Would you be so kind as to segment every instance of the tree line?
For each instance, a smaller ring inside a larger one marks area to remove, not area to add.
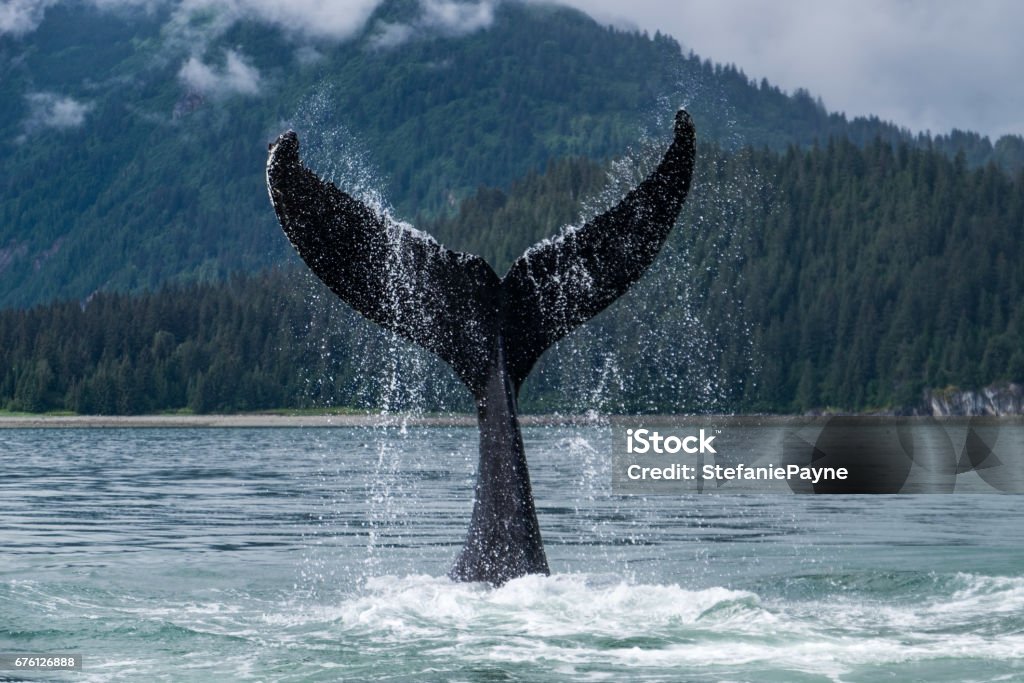
[[[972,388],[1024,378],[1024,172],[1012,177],[993,164],[973,169],[960,154],[879,139],[862,147],[842,138],[806,150],[793,146],[781,153],[765,148],[729,152],[705,143],[699,150],[696,182],[679,223],[654,268],[631,293],[544,356],[520,396],[523,410],[541,412],[596,409],[629,412],[731,411],[796,412],[825,407],[865,410],[915,406],[926,388]],[[0,311],[0,406],[10,410],[124,414],[177,410],[212,412],[311,407],[470,410],[470,398],[443,363],[364,322],[293,261],[288,266],[218,282],[170,285],[144,294],[100,292],[87,299]],[[452,248],[483,254],[500,272],[530,244],[562,224],[612,203],[637,177],[637,168],[609,167],[580,157],[553,161],[504,190],[481,186],[454,213],[419,224]]]

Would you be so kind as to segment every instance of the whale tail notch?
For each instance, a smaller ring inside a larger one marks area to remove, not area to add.
[[[308,170],[299,160],[297,135],[289,130],[271,144],[267,167],[268,190],[282,228],[303,260],[331,290],[368,319],[431,351],[447,362],[479,401],[486,393],[497,336],[504,336],[507,367],[516,393],[544,350],[607,307],[635,283],[654,260],[671,229],[690,188],[695,152],[695,133],[690,115],[680,109],[675,116],[674,140],[654,171],[618,204],[577,229],[568,229],[556,238],[532,247],[515,262],[502,280],[481,257],[445,249],[430,236],[375,210]]]
[[[370,320],[427,349],[446,361],[475,396],[480,434],[480,454],[473,511],[466,542],[450,573],[452,579],[500,584],[526,574],[549,574],[533,499],[517,412],[517,395],[532,367],[547,348],[611,304],[637,281],[654,260],[674,224],[690,186],[695,154],[694,127],[685,111],[676,114],[674,139],[657,168],[618,204],[577,229],[566,228],[558,237],[533,247],[515,261],[502,280],[481,257],[447,250],[426,234],[391,219],[321,179],[299,162],[297,135],[288,131],[271,145],[267,166],[268,191],[284,231],[308,267],[337,295]]]

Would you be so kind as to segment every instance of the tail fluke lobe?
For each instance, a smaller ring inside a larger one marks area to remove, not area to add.
[[[689,191],[696,151],[694,126],[690,117],[683,109],[676,113],[673,141],[657,168],[617,205],[586,223],[582,228],[567,231],[557,238],[532,248],[515,261],[501,283],[505,334],[508,344],[509,370],[517,390],[543,351],[571,331],[603,310],[631,287],[653,262],[674,224]]]
[[[499,311],[499,279],[482,258],[445,249],[428,235],[387,217],[317,176],[300,163],[297,135],[289,131],[271,145],[267,166],[267,180],[270,197],[284,232],[307,265],[333,292],[367,318],[438,355],[453,367],[460,378],[478,396],[486,385]]]
[[[467,541],[450,574],[455,579],[500,584],[528,573],[548,574],[517,415],[517,391],[539,356],[554,342],[605,308],[637,281],[655,258],[676,219],[689,188],[695,153],[693,125],[684,111],[677,115],[674,141],[655,171],[613,208],[583,226],[530,250],[515,263],[502,281],[481,258],[447,250],[425,234],[394,221],[321,179],[300,164],[297,136],[289,131],[272,144],[267,166],[268,189],[281,226],[305,263],[343,300],[371,320],[432,351],[450,364],[475,396],[480,430],[480,457],[473,514]]]
[[[289,131],[272,144],[267,166],[268,190],[283,229],[305,263],[342,299],[371,320],[424,347],[446,360],[478,399],[483,395],[494,358],[495,336],[502,333],[506,341],[508,369],[517,391],[544,350],[605,308],[630,288],[653,262],[672,227],[690,188],[695,154],[695,130],[689,115],[681,109],[676,115],[673,141],[657,168],[617,205],[578,228],[534,247],[516,260],[502,281],[481,257],[447,250],[428,235],[382,215],[301,165],[297,135]]]

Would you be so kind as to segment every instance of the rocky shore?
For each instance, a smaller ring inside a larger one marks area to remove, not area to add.
[[[956,388],[925,391],[924,403],[932,416],[1009,416],[1024,415],[1024,385],[1013,383],[1000,385],[994,385],[978,390],[960,390]]]

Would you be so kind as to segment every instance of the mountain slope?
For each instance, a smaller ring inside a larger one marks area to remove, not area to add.
[[[829,113],[805,91],[789,96],[766,83],[752,84],[740,71],[682,54],[675,40],[607,29],[574,10],[509,2],[499,5],[490,24],[469,32],[421,30],[395,46],[384,46],[388,26],[414,26],[423,6],[406,0],[384,4],[361,32],[349,41],[314,41],[253,21],[227,21],[212,8],[184,16],[161,4],[112,12],[77,3],[50,6],[38,30],[20,37],[0,36],[0,210],[0,306],[22,306],[55,298],[84,298],[98,289],[141,290],[169,281],[218,280],[237,270],[254,270],[291,257],[266,201],[262,175],[266,142],[288,125],[299,129],[307,158],[320,170],[357,189],[382,191],[401,217],[426,217],[450,212],[479,185],[502,187],[566,154],[605,159],[620,153],[648,132],[663,136],[669,111],[682,102],[692,110],[703,140],[716,140],[727,147],[807,145],[837,134],[863,145],[878,136],[890,142],[909,139],[908,133],[876,120],[851,121]],[[987,140],[962,134],[948,138],[912,141],[954,152],[965,145],[973,164],[996,158],[1011,168],[1024,158],[1019,138],[1005,138],[993,146]]]
[[[925,389],[1024,381],[1024,240],[1024,173],[1014,181],[992,168],[972,170],[938,152],[877,143],[862,149],[844,141],[806,151],[723,153],[708,144],[700,148],[697,180],[681,220],[651,272],[619,302],[543,356],[519,398],[528,411],[799,412],[828,406],[846,410],[919,408]],[[318,406],[472,410],[470,398],[448,367],[422,350],[388,336],[329,293],[303,266],[219,283],[181,286],[141,295],[100,294],[83,307],[74,301],[0,313],[0,409],[141,412],[187,408],[199,412]],[[555,162],[543,175],[532,175],[508,189],[481,188],[454,213],[425,226],[453,243],[477,246],[495,265],[505,264],[554,220],[569,221],[608,181],[603,169],[590,160]]]

